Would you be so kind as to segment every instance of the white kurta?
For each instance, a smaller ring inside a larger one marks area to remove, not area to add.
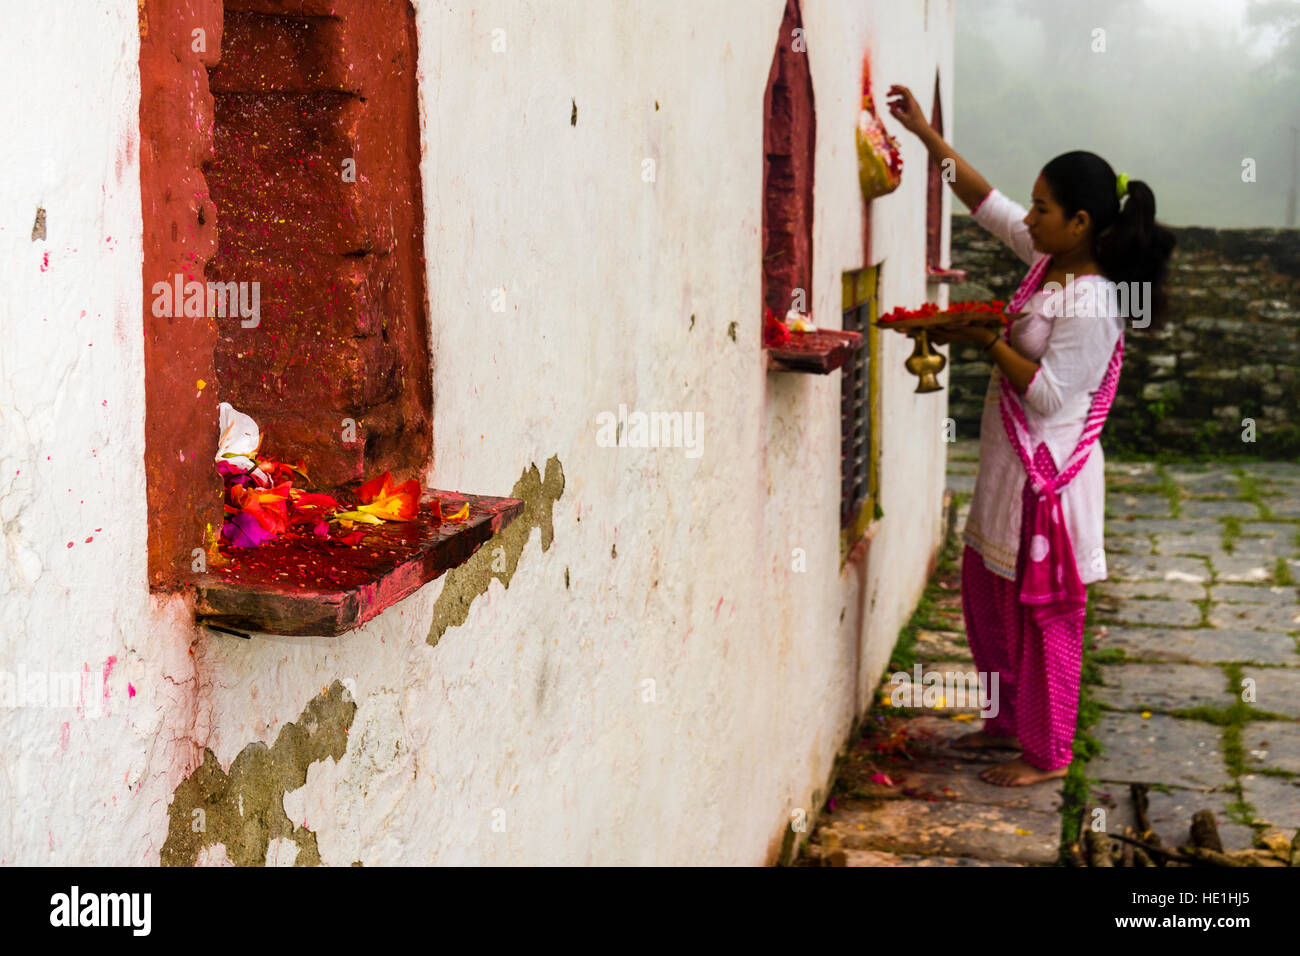
[[[1100,275],[1075,276],[1061,292],[1036,292],[1010,330],[1011,346],[1040,366],[1020,399],[1034,442],[1046,441],[1058,469],[1077,445],[1095,392],[1100,385],[1125,321],[1115,307],[1114,284]],[[1014,581],[1020,537],[1025,469],[1007,437],[999,411],[1001,369],[993,365],[981,421],[979,467],[963,540],[981,553],[987,569]],[[1098,440],[1084,466],[1059,494],[1081,582],[1086,583],[1107,578],[1104,544],[1104,456]],[[972,217],[1031,266],[1046,254],[1035,250],[1024,219],[1027,209],[994,189],[976,206]],[[1082,283],[1093,283],[1095,309],[1079,309],[1076,314],[1065,314],[1066,292],[1082,295]]]

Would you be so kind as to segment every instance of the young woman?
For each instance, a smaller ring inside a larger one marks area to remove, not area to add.
[[[982,772],[984,780],[1003,785],[1024,785],[1064,776],[1073,757],[1087,584],[1107,577],[1103,540],[1104,458],[1097,440],[1116,389],[1127,323],[1137,330],[1155,330],[1166,312],[1165,273],[1175,243],[1173,234],[1155,222],[1155,199],[1147,184],[1116,175],[1110,165],[1091,152],[1073,151],[1053,158],[1036,178],[1029,210],[994,189],[931,128],[909,89],[894,85],[889,108],[898,122],[921,139],[933,160],[954,173],[950,184],[978,223],[1009,246],[1031,269],[1005,311],[1014,320],[1006,338],[986,327],[931,333],[931,341],[978,343],[994,362],[981,422],[979,468],[963,539],[962,600],[968,640],[977,671],[999,674],[998,712],[982,729],[956,740],[958,748],[1018,748],[1022,755]]]

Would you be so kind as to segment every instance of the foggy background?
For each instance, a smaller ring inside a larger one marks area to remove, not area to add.
[[[1101,155],[1118,172],[1146,181],[1155,194],[1159,221],[1175,226],[1276,227],[1297,226],[1295,127],[1300,127],[1300,0],[955,0],[955,104],[944,104],[945,138],[994,186],[1026,206],[1037,173],[1054,155],[1081,148]],[[931,88],[912,90],[929,116],[935,90]],[[1256,182],[1242,182],[1242,161],[1254,158]],[[1105,28],[1105,52],[1093,52],[1095,27]],[[958,201],[955,212],[969,211]]]

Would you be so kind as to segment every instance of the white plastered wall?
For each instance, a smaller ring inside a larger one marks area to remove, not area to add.
[[[314,831],[325,863],[763,863],[772,859],[792,810],[811,808],[921,589],[941,523],[943,396],[917,394],[902,364],[910,342],[885,336],[882,367],[882,523],[872,547],[865,590],[838,564],[839,378],[765,373],[759,343],[762,99],[784,2],[417,4],[435,414],[432,485],[506,495],[524,467],[558,455],[567,484],[554,509],[555,543],[544,554],[535,531],[508,590],[495,582],[434,648],[425,641],[442,580],[339,639],[228,638],[194,628],[184,601],[147,593],[136,4],[106,0],[66,7],[30,0],[0,35],[5,97],[0,219],[6,294],[0,301],[0,668],[108,674],[98,709],[0,708],[0,862],[156,864],[173,791],[209,747],[224,767],[254,741],[267,743],[334,679],[348,679],[359,703],[342,761],[320,760],[283,803],[291,820]],[[864,264],[853,136],[863,50],[873,50],[878,99],[897,80],[928,102],[936,61],[950,74],[952,8],[935,0],[904,3],[804,0],[817,114],[813,316],[838,314],[841,272]],[[924,301],[924,152],[900,130],[909,177],[875,206],[873,246],[882,268],[881,308]],[[619,408],[702,414],[702,451],[598,447],[596,415]],[[846,630],[840,610],[866,599],[867,627]],[[29,238],[37,206],[47,209],[47,240]],[[793,548],[806,550],[807,572],[791,571]],[[505,288],[506,312],[492,311],[493,289]]]

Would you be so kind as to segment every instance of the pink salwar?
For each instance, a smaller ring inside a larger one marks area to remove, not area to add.
[[[1025,760],[1042,771],[1056,770],[1072,762],[1081,669],[1084,611],[1039,622],[1032,606],[1020,601],[1032,529],[1031,511],[1036,497],[1027,481],[1022,496],[1022,537],[1015,582],[989,571],[980,553],[968,544],[964,548],[961,568],[963,611],[969,645],[977,672],[999,674],[997,716],[985,720],[983,731],[994,736],[1019,737]],[[1035,462],[1050,473],[1056,471],[1046,447],[1041,445]]]

